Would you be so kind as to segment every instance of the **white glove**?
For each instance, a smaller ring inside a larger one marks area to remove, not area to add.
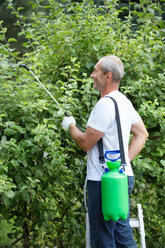
[[[65,131],[69,131],[69,127],[72,123],[75,124],[76,124],[76,122],[73,116],[69,116],[71,117],[64,117],[62,123],[63,128]]]

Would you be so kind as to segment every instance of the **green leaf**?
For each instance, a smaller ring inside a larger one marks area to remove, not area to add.
[[[17,11],[24,10],[24,7],[19,7],[18,6]]]
[[[9,44],[11,42],[16,42],[18,41],[14,38],[9,38],[8,40]]]
[[[13,198],[14,196],[14,192],[12,191],[9,191],[5,192],[5,195],[10,198]]]

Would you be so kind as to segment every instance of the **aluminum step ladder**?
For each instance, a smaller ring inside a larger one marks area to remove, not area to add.
[[[132,228],[139,228],[140,237],[141,241],[141,248],[146,248],[145,235],[144,225],[143,216],[143,211],[140,203],[137,204],[138,214],[138,218],[130,218],[130,224]]]
[[[130,224],[132,228],[139,228],[140,237],[141,241],[141,248],[146,248],[145,237],[144,225],[143,216],[143,211],[141,206],[142,205],[138,203],[137,205],[138,213],[138,217],[136,218],[130,218]],[[86,248],[90,248],[90,230],[89,221],[88,212],[86,212]]]

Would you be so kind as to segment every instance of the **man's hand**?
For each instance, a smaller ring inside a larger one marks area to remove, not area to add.
[[[63,128],[65,131],[69,131],[69,127],[72,123],[75,124],[76,124],[76,122],[73,116],[69,116],[71,117],[64,117],[62,123]]]

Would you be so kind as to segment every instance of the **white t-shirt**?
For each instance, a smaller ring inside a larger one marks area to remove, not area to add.
[[[108,97],[102,97],[97,103],[91,112],[90,116],[88,120],[87,125],[96,130],[103,132],[104,134],[102,138],[103,144],[103,151],[110,151],[119,150],[119,143],[118,139],[117,126],[115,116],[115,109],[114,102]],[[121,125],[123,140],[124,145],[125,157],[127,165],[125,168],[125,174],[129,176],[133,176],[133,172],[129,161],[128,154],[128,149],[130,132],[132,124],[137,123],[141,118],[134,108],[132,104],[120,91],[114,91],[107,95],[112,97],[116,100],[118,105]],[[104,170],[99,162],[99,156],[98,145],[96,144],[92,149],[87,152],[87,179],[89,180],[100,181],[103,174]]]

